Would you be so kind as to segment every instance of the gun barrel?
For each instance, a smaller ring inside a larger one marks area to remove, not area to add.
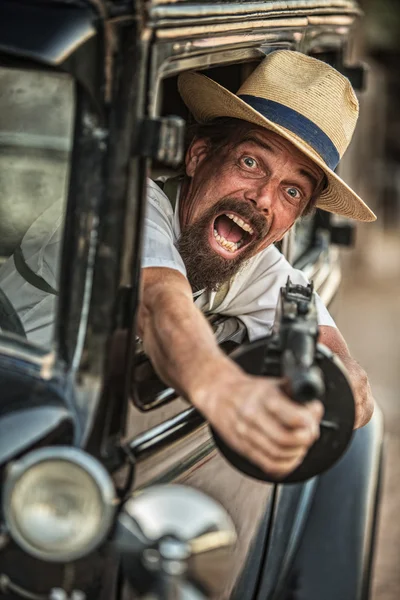
[[[325,386],[321,370],[316,366],[309,368],[305,368],[301,366],[294,366],[294,368],[284,369],[284,374],[288,381],[289,387],[289,394],[296,402],[304,403],[316,399],[321,399],[325,391]]]

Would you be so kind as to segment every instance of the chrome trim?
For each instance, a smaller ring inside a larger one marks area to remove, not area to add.
[[[341,273],[339,253],[339,249],[335,247],[321,247],[317,260],[305,266],[302,270],[307,279],[313,280],[315,290],[320,296],[325,305],[329,306],[337,292],[341,279]]]
[[[178,439],[170,445],[151,455],[144,460],[137,463],[135,471],[135,490],[158,483],[173,482],[183,481],[189,474],[192,469],[197,469],[203,461],[209,458],[211,454],[217,451],[206,422],[196,430]]]
[[[173,50],[178,54],[175,56],[170,56],[161,64],[157,70],[157,85],[164,78],[172,76],[186,70],[191,70],[244,62],[253,59],[260,59],[265,55],[255,44],[261,41],[256,38],[254,47],[250,48],[236,49],[214,52],[207,54],[207,62],[205,63],[204,56],[187,56],[189,52],[192,48],[196,48],[192,42],[178,43],[173,44]],[[204,38],[205,42],[211,44],[216,38]],[[220,42],[222,38],[218,38]],[[196,47],[200,50],[200,46]],[[184,56],[181,59],[180,55]],[[202,40],[196,40],[201,42]]]
[[[0,336],[0,355],[6,356],[8,358],[19,360],[30,364],[39,370],[39,374],[43,379],[48,380],[54,376],[54,372],[56,361],[56,357],[54,351],[40,353],[40,349],[32,346],[24,348],[20,345],[16,346],[8,345],[4,344],[7,335],[3,331]],[[16,340],[17,344],[20,340]]]
[[[242,16],[248,14],[261,14],[264,16],[276,16],[291,14],[303,13],[310,14],[310,11],[320,13],[344,12],[357,15],[363,14],[361,10],[353,0],[335,0],[335,2],[329,2],[306,0],[291,0],[275,2],[251,2],[247,3],[239,2],[236,3],[230,2],[218,4],[196,4],[192,2],[179,2],[168,0],[159,0],[161,1],[151,3],[149,9],[149,16],[158,19],[173,17],[185,18],[183,17],[220,16],[225,18],[229,15]]]
[[[329,276],[322,285],[321,289],[316,290],[320,296],[323,303],[327,306],[332,302],[338,290],[342,277],[340,264],[338,263],[331,267],[330,274]]]
[[[208,25],[203,25],[188,27],[184,27],[165,29],[161,29],[156,32],[157,39],[174,39],[184,37],[189,37],[203,35],[210,35],[220,33],[225,33],[236,31],[241,31],[257,29],[265,29],[269,31],[274,28],[281,29],[305,28],[308,24],[307,18],[298,17],[300,18],[284,19],[258,20],[254,21],[248,20],[232,23],[228,27],[226,23]]]
[[[138,462],[158,452],[164,448],[190,434],[204,424],[204,418],[196,409],[192,407],[142,433],[137,436],[126,445],[128,453],[132,455],[135,461]]]
[[[130,531],[131,535],[127,539],[122,533],[120,545],[125,573],[134,591],[143,590],[143,582],[146,578],[153,583],[144,594],[148,599],[157,597],[172,600],[180,598],[205,598],[204,593],[213,598],[223,590],[226,581],[234,568],[234,551],[237,539],[236,527],[223,505],[203,492],[192,487],[173,484],[153,486],[135,496],[126,503],[120,519],[124,529]],[[134,568],[137,563],[144,568],[145,577],[140,567]],[[125,519],[129,514],[130,520]]]
[[[197,53],[207,51],[208,49],[219,48],[234,46],[236,52],[242,47],[246,48],[250,46],[249,52],[252,46],[256,46],[256,50],[261,45],[267,42],[272,33],[268,34],[258,32],[256,33],[248,33],[244,36],[241,34],[228,34],[221,37],[205,37],[193,39],[189,41],[174,43],[172,48],[175,53],[187,54],[190,50],[191,53],[195,52]],[[274,32],[272,40],[275,44],[280,42],[278,32]],[[289,40],[288,32],[285,29],[285,40]],[[292,32],[293,41],[298,33]]]
[[[206,441],[197,446],[195,451],[188,452],[185,456],[169,466],[165,472],[159,472],[148,478],[143,477],[137,486],[135,481],[135,493],[151,485],[169,483],[184,482],[194,470],[198,469],[204,463],[218,453],[212,438]]]

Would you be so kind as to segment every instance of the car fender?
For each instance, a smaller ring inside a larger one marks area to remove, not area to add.
[[[292,569],[290,598],[294,600],[335,600],[339,599],[366,600],[369,596],[370,573],[373,555],[374,541],[379,502],[382,465],[383,433],[383,418],[380,410],[377,406],[369,424],[355,432],[349,448],[345,454],[332,469],[320,476],[309,515]],[[288,598],[287,591],[281,594],[277,588],[278,595],[273,596],[274,600]]]

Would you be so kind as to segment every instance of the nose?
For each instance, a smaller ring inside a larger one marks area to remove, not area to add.
[[[259,211],[266,214],[270,214],[276,201],[276,197],[277,191],[272,180],[271,179],[266,182],[254,182],[254,186],[247,190],[245,194],[246,199],[252,203]]]

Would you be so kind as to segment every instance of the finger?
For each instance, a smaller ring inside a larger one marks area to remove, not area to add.
[[[246,409],[242,409],[237,416],[232,418],[229,430],[234,434],[237,440],[241,440],[244,444],[253,446],[275,458],[291,458],[300,453],[305,454],[319,436],[319,432],[311,428],[289,429],[279,423],[275,417],[265,414],[261,411],[256,411],[256,407],[247,405]]]
[[[263,406],[268,413],[275,416],[281,423],[287,427],[294,429],[301,427],[311,427],[315,426],[315,419],[314,414],[303,405],[293,401],[282,393],[281,394],[277,389],[274,395],[270,393],[264,400]]]
[[[262,447],[257,445],[254,437],[244,439],[238,435],[232,435],[233,430],[232,428],[227,431],[219,431],[220,435],[231,448],[260,468],[266,472],[275,475],[291,472],[296,466],[302,462],[307,452],[304,448],[296,452],[292,455],[286,456],[282,456],[274,449],[271,451],[266,445],[265,438],[259,441]]]
[[[296,450],[303,448],[309,448],[318,438],[320,434],[319,428],[313,426],[294,429],[288,428],[280,423],[275,417],[272,416],[265,421],[261,417],[256,424],[255,429],[260,431],[261,434],[268,437],[275,445],[277,445],[283,449]]]
[[[249,428],[247,432],[238,438],[238,440],[241,444],[242,448],[247,452],[253,450],[261,452],[270,459],[280,461],[294,460],[305,455],[308,451],[309,446],[304,444],[296,446],[284,446],[276,442],[267,435],[256,430]]]
[[[279,410],[277,415],[266,410],[262,402],[250,401],[239,405],[237,412],[236,419],[232,419],[232,424],[235,428],[237,426],[249,427],[270,438],[274,443],[286,448],[297,448],[303,446],[310,446],[319,436],[319,430],[318,421],[312,416],[308,418],[306,424],[301,427],[293,428],[288,427],[281,421],[282,414]],[[288,410],[297,410],[297,405],[292,402]]]
[[[293,401],[283,394],[277,391],[274,395],[270,394],[269,397],[266,397],[263,404],[266,411],[273,416],[286,427],[294,429],[299,428],[310,428],[315,431],[316,426],[318,423],[313,411],[304,406]]]
[[[269,456],[256,448],[251,448],[246,451],[246,455],[249,460],[264,471],[265,473],[278,478],[283,478],[295,470],[303,461],[305,454],[299,455],[295,457],[287,459],[285,458],[280,460]]]
[[[282,378],[268,378],[268,381],[276,386],[278,394],[275,394],[269,402],[269,407],[271,411],[283,420],[287,418],[286,426],[295,428],[305,426],[310,426],[310,422],[306,412],[305,413],[304,408],[308,409],[316,420],[319,423],[324,413],[324,405],[317,399],[303,404],[297,403],[290,398],[285,391],[286,381]],[[291,409],[294,407],[298,407],[296,413]]]
[[[324,414],[325,410],[325,408],[321,401],[317,400],[313,400],[313,401],[305,403],[304,405],[314,416],[317,421],[320,422]]]

